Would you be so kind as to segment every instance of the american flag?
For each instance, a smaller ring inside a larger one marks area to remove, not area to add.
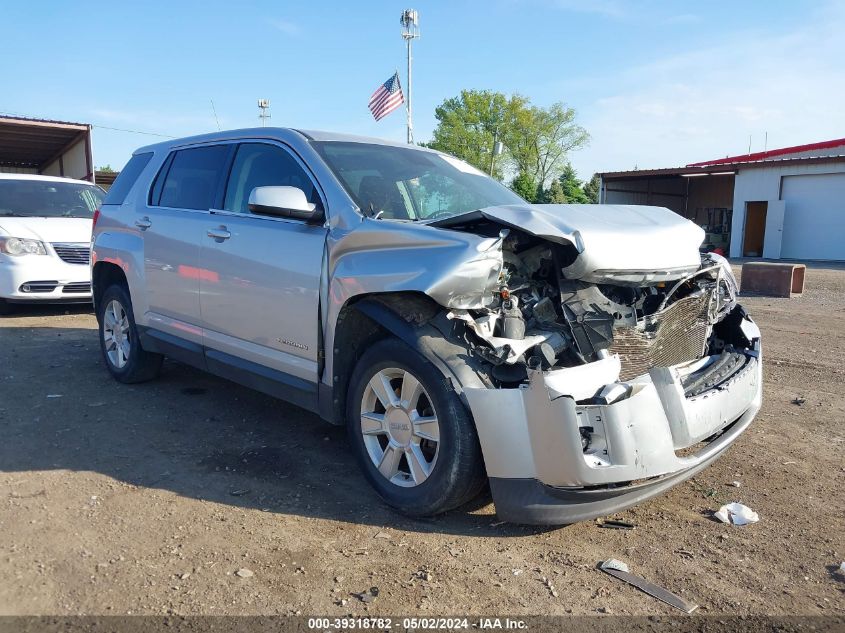
[[[371,97],[368,106],[375,120],[378,121],[389,114],[405,102],[399,79],[398,72],[397,72],[377,89]]]

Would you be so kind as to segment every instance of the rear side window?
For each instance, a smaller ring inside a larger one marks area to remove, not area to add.
[[[134,155],[119,174],[106,195],[103,204],[111,204],[118,205],[122,204],[141,173],[152,157],[153,152]]]
[[[161,188],[159,206],[203,210],[209,210],[214,202],[231,147],[230,145],[217,145],[177,151],[171,161]]]

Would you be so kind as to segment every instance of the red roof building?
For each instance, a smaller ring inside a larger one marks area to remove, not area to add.
[[[692,163],[681,167],[601,173],[601,202],[607,204],[641,204],[667,207],[702,226],[706,233],[704,248],[721,252],[732,257],[758,257],[774,259],[845,261],[845,138],[831,140]]]

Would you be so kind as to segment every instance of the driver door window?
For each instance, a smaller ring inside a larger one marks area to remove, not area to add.
[[[309,202],[320,205],[320,200],[312,181],[292,155],[280,147],[262,143],[246,143],[240,145],[235,157],[225,195],[223,209],[232,212],[249,214],[248,203],[250,194],[254,188],[264,186],[290,186],[299,188],[304,192]]]

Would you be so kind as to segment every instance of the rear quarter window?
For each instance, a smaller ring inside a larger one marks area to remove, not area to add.
[[[152,157],[154,153],[143,153],[134,155],[119,174],[106,195],[103,204],[111,204],[118,205],[122,204],[141,173]]]

